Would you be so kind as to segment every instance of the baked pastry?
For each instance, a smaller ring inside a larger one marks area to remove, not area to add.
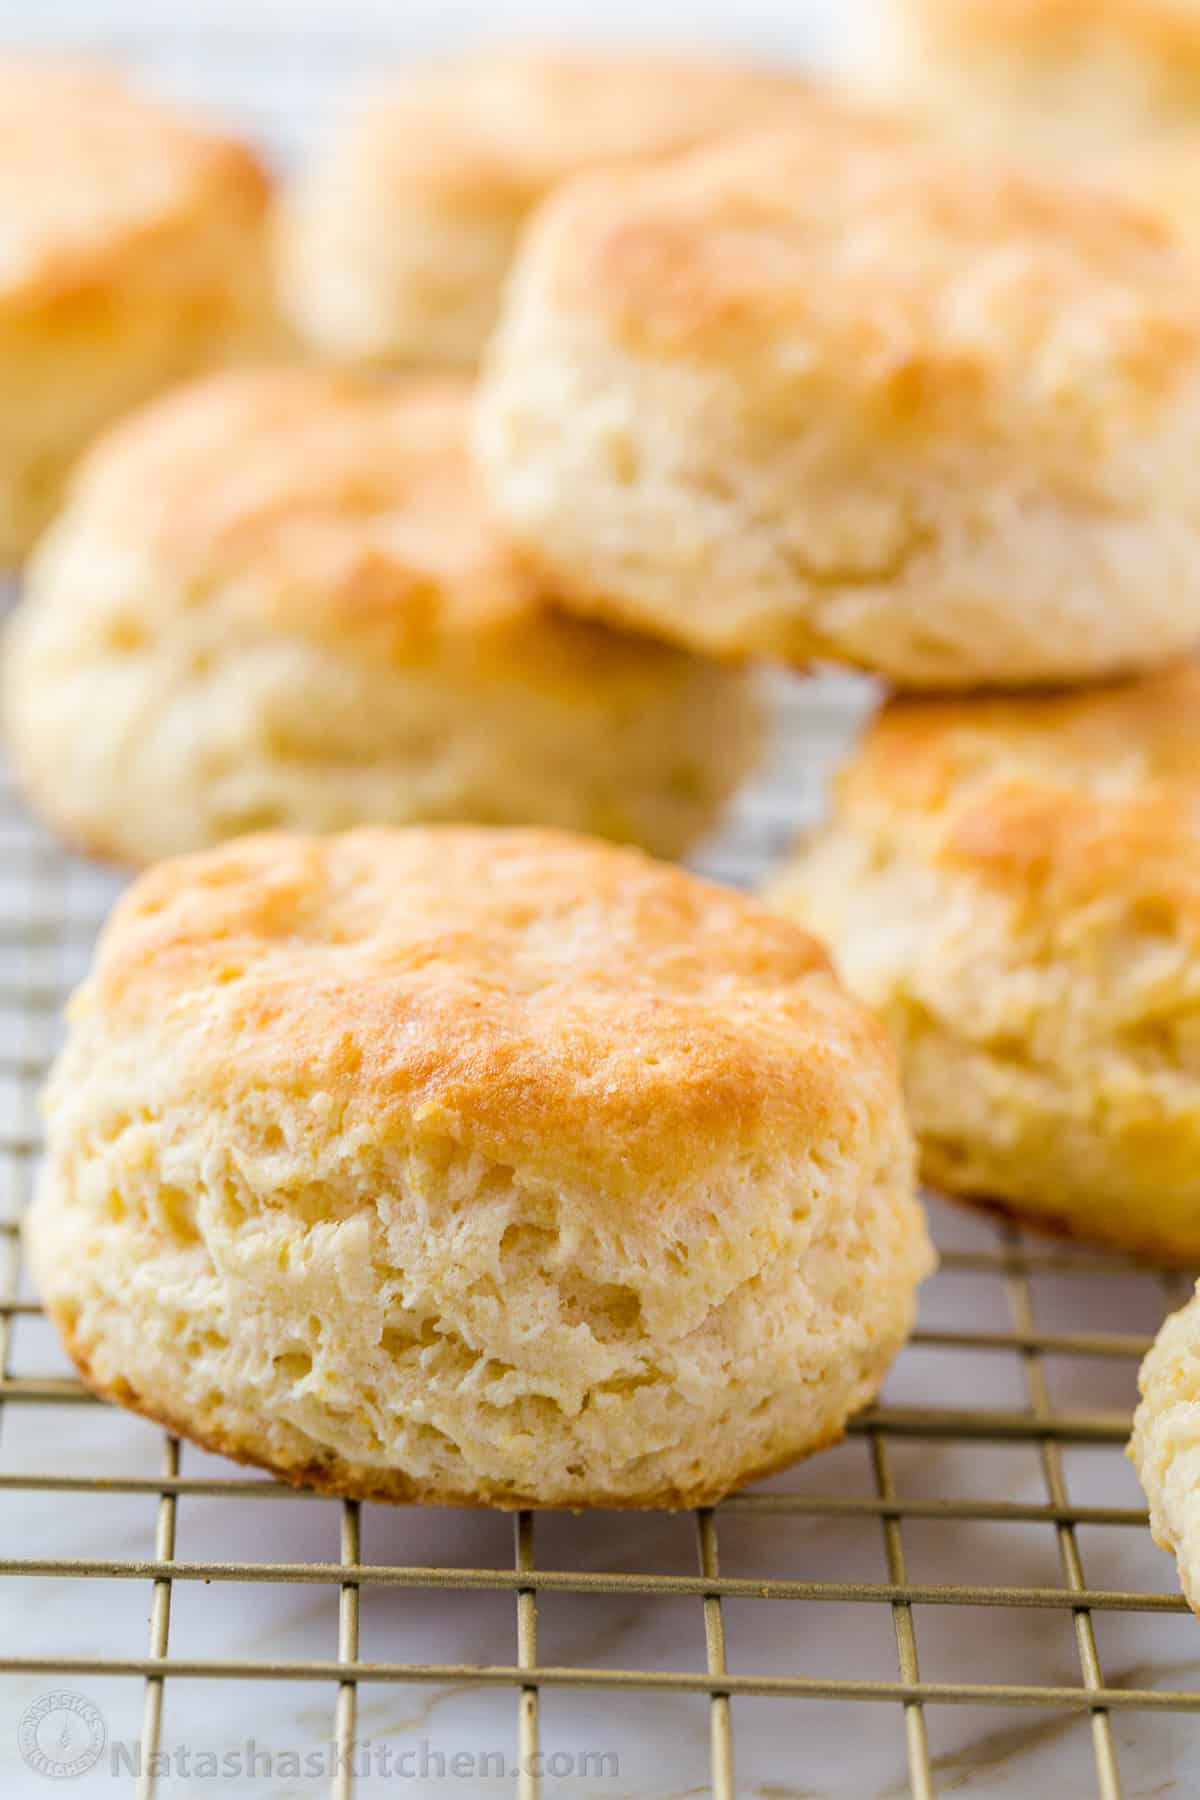
[[[1200,1612],[1200,1296],[1194,1296],[1185,1306],[1166,1319],[1143,1362],[1139,1377],[1141,1401],[1135,1415],[1129,1453],[1149,1502],[1151,1529],[1156,1542],[1176,1555],[1182,1588],[1193,1610]]]
[[[325,840],[269,834],[154,868],[121,901],[70,1013],[68,1040],[47,1091],[48,1157],[27,1234],[44,1302],[87,1383],[210,1448],[329,1491],[377,1499],[511,1506],[693,1506],[839,1437],[849,1414],[873,1395],[911,1324],[915,1286],[931,1265],[892,1054],[878,1025],[841,990],[816,942],[749,899],[632,852],[566,834],[443,827],[360,831]]]
[[[1141,143],[1097,165],[1095,176],[1146,209],[1154,211],[1167,226],[1177,234],[1194,263],[1200,263],[1200,113],[1198,109],[1196,129],[1178,131]]]
[[[476,438],[495,508],[569,605],[717,654],[769,653],[800,663],[819,656],[860,665],[910,689],[941,689],[1078,681],[1159,664],[1200,639],[1200,286],[1163,227],[1114,198],[961,162],[840,119],[747,137],[649,171],[581,178],[548,201],[526,238],[481,388]]]
[[[31,563],[26,594],[10,629],[3,671],[3,707],[13,756],[31,799],[65,835],[93,853],[139,863],[273,825],[328,831],[364,822],[455,821],[550,824],[593,831],[675,855],[706,829],[754,757],[760,716],[750,677],[627,635],[554,615],[544,586],[518,563],[483,511],[466,446],[469,389],[459,377],[391,378],[294,368],[227,372],[168,395],[114,429],[85,460],[63,514]]]
[[[600,164],[676,153],[727,129],[761,120],[765,110],[807,99],[810,86],[795,75],[715,60],[634,54],[507,49],[408,72],[355,104],[281,213],[278,241],[282,300],[298,333],[324,354],[343,359],[460,366],[474,366],[494,322],[505,276],[524,222],[538,201],[561,179]]]
[[[960,139],[1015,153],[1071,162],[1084,153],[1200,118],[1200,11],[1168,0],[889,0],[873,32],[862,39],[866,54],[860,73],[872,92],[906,100]]]
[[[950,1193],[992,1201],[1033,1224],[1170,1262],[1200,1260],[1200,716],[1200,669],[1191,663],[1123,686],[1054,697],[890,704],[840,771],[831,822],[807,842],[771,889],[771,901],[829,940],[845,980],[888,1024],[898,1045],[909,1107],[929,1181]]]
[[[0,58],[0,388],[0,560],[12,562],[27,549],[57,504],[67,469],[88,439],[122,412],[173,380],[263,342],[270,333],[270,274],[267,251],[268,177],[249,148],[213,130],[192,126],[129,91],[113,74],[88,66]]]

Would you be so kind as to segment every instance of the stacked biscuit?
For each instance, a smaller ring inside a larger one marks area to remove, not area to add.
[[[952,1191],[982,1195],[1078,1235],[1194,1266],[1200,1258],[1200,991],[1197,987],[1200,769],[1193,749],[1200,680],[1193,662],[1104,693],[888,710],[842,777],[832,824],[777,884],[776,901],[833,937],[847,978],[893,1023],[928,1175]],[[1062,167],[1134,200],[1172,231],[1195,267],[1200,117],[1200,13],[1151,0],[891,0],[891,28],[870,85],[906,99],[931,127],[960,146],[1005,144],[1031,163]],[[1200,1298],[1169,1321],[1144,1366],[1132,1452],[1149,1497],[1154,1535],[1177,1553],[1185,1590],[1200,1607]],[[1138,577],[1148,604],[1187,620],[1186,584],[1160,583],[1167,534],[1154,530]],[[1096,524],[1123,539],[1138,511],[1136,478],[1096,508]],[[1121,429],[1121,384],[1100,390],[1095,445],[1104,449]],[[1157,397],[1164,367],[1147,338],[1142,373]],[[1114,618],[1108,605],[1103,618],[1076,630],[1101,644]],[[1126,559],[1111,535],[1106,570]],[[1105,590],[1079,565],[1097,598]]]
[[[472,377],[524,219],[559,182],[595,165],[647,166],[769,112],[836,121],[837,109],[792,77],[702,62],[500,54],[408,82],[366,110],[284,209],[278,232],[283,302],[312,360],[205,374],[117,421],[79,456],[92,425],[72,418],[53,477],[67,498],[34,550],[4,651],[3,711],[28,796],[72,843],[149,869],[118,907],[71,1011],[67,1043],[47,1092],[48,1157],[28,1232],[43,1299],[88,1383],[203,1443],[337,1493],[494,1505],[695,1505],[834,1439],[877,1388],[907,1332],[932,1255],[915,1195],[915,1155],[886,1033],[841,986],[817,941],[777,912],[596,836],[678,856],[708,827],[755,758],[763,724],[751,674],[733,659],[583,609],[500,519],[472,450]],[[173,256],[188,317],[204,318],[211,267],[182,219]],[[113,209],[136,178],[116,144],[102,192]],[[144,229],[126,246],[106,219],[95,226],[123,280]]]
[[[547,604],[551,589],[520,563],[486,513],[466,448],[470,385],[453,375],[391,377],[295,366],[212,375],[164,397],[111,430],[79,466],[68,505],[35,554],[8,641],[3,690],[13,750],[27,792],[68,839],[94,853],[140,864],[271,827],[329,831],[364,823],[444,822],[537,823],[594,832],[675,857],[706,829],[753,759],[759,735],[758,708],[747,676],[699,657],[562,615]]]
[[[5,660],[5,714],[27,790],[70,839],[149,870],[109,925],[50,1091],[50,1155],[30,1239],[45,1298],[87,1380],[200,1441],[342,1493],[502,1504],[693,1504],[833,1438],[883,1378],[929,1264],[895,1062],[928,1179],[1046,1226],[1178,1262],[1200,1256],[1199,758],[1192,747],[1200,635],[1200,284],[1182,242],[1150,211],[1094,188],[956,156],[890,118],[847,109],[785,77],[703,65],[498,56],[407,83],[361,115],[284,209],[279,251],[286,308],[316,350],[355,362],[211,375],[121,423],[89,452],[34,559]],[[680,855],[751,765],[759,724],[744,665],[758,659],[862,668],[896,690],[840,774],[832,817],[774,882],[768,908],[564,827]],[[1162,1534],[1184,1543],[1178,1425],[1165,1449],[1153,1387],[1139,1440]],[[848,993],[807,928],[832,943]]]
[[[70,314],[27,274],[18,296],[26,331],[15,349],[32,402],[15,413],[8,456],[0,444],[0,489],[40,489],[8,548],[23,551],[74,467],[66,504],[38,543],[4,662],[4,711],[24,788],[70,842],[136,864],[270,826],[326,831],[360,823],[469,821],[574,827],[677,856],[709,828],[755,758],[763,727],[751,680],[740,670],[615,627],[565,618],[553,584],[532,569],[492,518],[470,457],[471,379],[523,221],[555,183],[590,165],[655,160],[766,113],[832,109],[794,75],[689,59],[499,52],[412,76],[359,109],[281,210],[276,236],[282,305],[313,352],[339,366],[263,366],[173,389],[84,447],[96,428],[139,396],[113,380],[125,333],[174,347],[175,365],[149,351],[134,376],[148,390],[193,364],[221,360],[210,330],[263,268],[263,206],[246,222],[235,182],[249,154],[152,112],[111,79],[50,66],[44,82],[72,117],[69,155],[60,151],[53,109],[42,124],[22,69],[0,70],[0,126],[18,145],[16,242],[37,238],[41,266],[69,287]],[[79,395],[49,467],[36,422],[61,396],[62,334],[80,311]],[[28,174],[49,161],[67,198],[50,205]],[[29,356],[35,332],[53,369]]]
[[[832,822],[777,883],[773,898],[832,943],[848,979],[893,1029],[928,1175],[945,1189],[1002,1202],[1048,1224],[1184,1260],[1200,1255],[1199,1093],[1190,1064],[1190,870],[1200,854],[1188,817],[1200,794],[1188,733],[1200,676],[1174,663],[1200,640],[1200,290],[1169,233],[1117,199],[879,137],[851,120],[790,124],[644,173],[599,175],[559,190],[526,239],[481,395],[477,441],[496,505],[530,556],[579,610],[719,654],[770,653],[802,665],[817,655],[868,668],[911,697],[891,701],[841,774]],[[1006,701],[927,696],[1013,689]]]

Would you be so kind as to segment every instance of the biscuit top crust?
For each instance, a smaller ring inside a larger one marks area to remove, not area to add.
[[[1157,61],[1179,73],[1200,72],[1200,8],[1191,0],[906,0],[929,42],[967,54],[1016,54],[1053,60],[1087,54],[1103,44]]]
[[[364,640],[384,654],[415,655],[437,635],[478,634],[526,623],[541,612],[539,585],[521,566],[487,516],[467,448],[469,383],[456,377],[375,376],[283,367],[207,376],[153,403],[108,432],[85,460],[74,485],[66,528],[115,551],[135,551],[171,575],[191,603],[216,587],[269,627],[321,638]]]
[[[631,56],[594,51],[583,54],[533,49],[492,52],[411,73],[380,88],[350,118],[342,147],[392,189],[436,194],[439,204],[455,210],[525,209],[556,181],[603,163],[662,156],[688,148],[720,132],[761,121],[764,110],[808,99],[812,85],[797,75],[721,61],[663,55]]]
[[[1200,129],[1194,124],[1140,139],[1088,174],[1138,204],[1161,215],[1180,235],[1194,258],[1200,240],[1200,209],[1196,205],[1200,188]]]
[[[1072,466],[1096,467],[1126,438],[1153,430],[1161,408],[1186,391],[1193,412],[1200,364],[1200,288],[1170,230],[1155,217],[1116,197],[950,156],[869,118],[830,113],[745,136],[653,168],[585,176],[559,190],[536,215],[517,274],[513,311],[545,301],[562,318],[591,324],[607,343],[659,364],[680,364],[734,381],[745,399],[747,430],[764,439],[790,432],[798,409],[818,428],[826,405],[833,424],[849,415],[896,454],[966,437],[990,446],[1067,450],[1060,477],[1069,496]]]
[[[897,701],[886,706],[837,780],[836,816],[879,846],[959,869],[1018,898],[1051,919],[1097,904],[1124,908],[1136,929],[1200,940],[1200,666],[1189,661],[1164,672],[1122,685],[1054,695],[963,701]]]
[[[121,278],[132,259],[212,217],[225,230],[229,216],[243,214],[250,225],[266,217],[271,185],[263,166],[246,146],[213,130],[192,126],[129,91],[116,75],[99,67],[48,60],[0,59],[0,303],[7,308],[45,304]],[[194,264],[186,255],[175,268],[168,257],[155,265],[155,279],[168,293],[174,284],[191,289],[198,279]]]
[[[149,1083],[229,1113],[267,1089],[327,1133],[361,1132],[372,1149],[466,1148],[511,1167],[522,1181],[570,1185],[648,1206],[686,1192],[709,1199],[732,1164],[744,1175],[813,1155],[878,1160],[881,1141],[907,1155],[893,1060],[882,1029],[838,985],[823,949],[799,927],[741,895],[639,854],[566,833],[438,827],[403,830],[364,829],[325,839],[271,833],[154,867],[121,900],[101,940],[95,972],[71,1005],[76,1030],[94,1021],[106,1043],[143,1043]]]

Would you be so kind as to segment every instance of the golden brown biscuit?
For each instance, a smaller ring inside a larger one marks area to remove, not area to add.
[[[265,242],[270,183],[249,149],[220,133],[188,125],[129,91],[114,75],[84,66],[0,59],[0,443],[0,559],[12,561],[27,549],[57,503],[67,468],[90,437],[118,415],[170,381],[263,341],[269,328],[269,279]]]
[[[149,871],[120,903],[71,1012],[68,1042],[48,1088],[48,1161],[29,1225],[29,1245],[43,1297],[88,1382],[190,1437],[298,1481],[372,1498],[504,1505],[694,1505],[839,1436],[850,1413],[872,1395],[911,1324],[915,1286],[931,1265],[892,1055],[880,1027],[837,986],[824,953],[804,932],[746,898],[638,855],[560,833],[426,828],[325,838],[259,837]]]
[[[1141,143],[1116,157],[1098,164],[1093,176],[1157,215],[1177,235],[1195,264],[1200,265],[1200,110],[1196,129],[1179,131]]]
[[[811,88],[796,75],[696,57],[508,49],[408,73],[354,106],[285,209],[279,230],[282,297],[298,333],[323,353],[343,358],[414,364],[474,365],[494,322],[502,286],[523,224],[535,205],[559,180],[605,163],[664,156],[762,118],[766,110],[807,101]]]
[[[961,688],[1093,679],[1162,662],[1200,640],[1200,284],[1162,226],[1113,198],[960,163],[845,120],[760,134],[641,173],[585,178],[558,191],[530,229],[481,388],[476,440],[497,512],[570,605],[711,653],[842,659],[912,688]]]
[[[887,707],[840,772],[832,821],[805,844],[770,891],[773,903],[828,939],[849,986],[884,1018],[898,1043],[910,1110],[929,1180],[949,1192],[999,1202],[1036,1224],[1167,1260],[1194,1264],[1200,1256],[1200,714],[1200,668],[1190,663],[1140,682],[1078,694],[970,702],[899,702]]]
[[[85,460],[66,510],[31,564],[25,598],[8,633],[1,683],[10,748],[31,798],[67,837],[103,855],[140,863],[271,825],[330,831],[359,823],[455,820],[571,826],[676,855],[706,829],[755,757],[760,714],[748,675],[549,611],[547,589],[519,565],[484,512],[465,445],[469,387],[460,378],[376,378],[298,369],[227,372],[171,394],[116,428]]]
[[[871,34],[864,75],[871,89],[912,103],[959,138],[1015,154],[1073,164],[1080,154],[1111,151],[1112,145],[1200,119],[1200,10],[1171,0],[889,0],[880,32]]]

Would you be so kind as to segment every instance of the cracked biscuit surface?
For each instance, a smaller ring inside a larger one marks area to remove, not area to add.
[[[382,1498],[510,1505],[694,1505],[840,1436],[849,1414],[873,1395],[911,1324],[916,1284],[932,1266],[891,1050],[881,1029],[838,985],[824,952],[804,931],[748,899],[632,852],[558,833],[427,827],[320,839],[264,835],[147,871],[119,904],[70,1013],[68,1040],[47,1091],[48,1156],[27,1233],[43,1300],[90,1384],[209,1446],[334,1491]]]
[[[948,1192],[1000,1203],[1031,1223],[1168,1261],[1194,1264],[1200,1253],[1200,668],[1188,663],[1137,682],[1075,694],[998,700],[896,702],[887,707],[840,771],[831,821],[804,843],[770,890],[771,901],[827,940],[849,985],[889,1025],[899,1050],[908,1102],[929,1181]]]
[[[122,423],[85,458],[67,507],[31,563],[25,594],[7,634],[2,680],[4,716],[15,763],[31,799],[70,840],[117,860],[142,863],[273,826],[328,831],[368,822],[455,821],[553,824],[637,843],[676,856],[709,827],[757,754],[760,716],[751,677],[619,631],[558,615],[545,584],[521,567],[486,515],[466,449],[469,386],[461,377],[374,377],[295,368],[230,372],[180,389]]]
[[[712,653],[845,660],[913,689],[953,689],[1094,679],[1167,661],[1200,638],[1200,290],[1181,249],[1158,222],[1114,198],[961,161],[846,114],[753,135],[649,170],[582,178],[557,191],[530,227],[485,368],[475,435],[492,499],[509,530],[577,610],[615,619]]]

